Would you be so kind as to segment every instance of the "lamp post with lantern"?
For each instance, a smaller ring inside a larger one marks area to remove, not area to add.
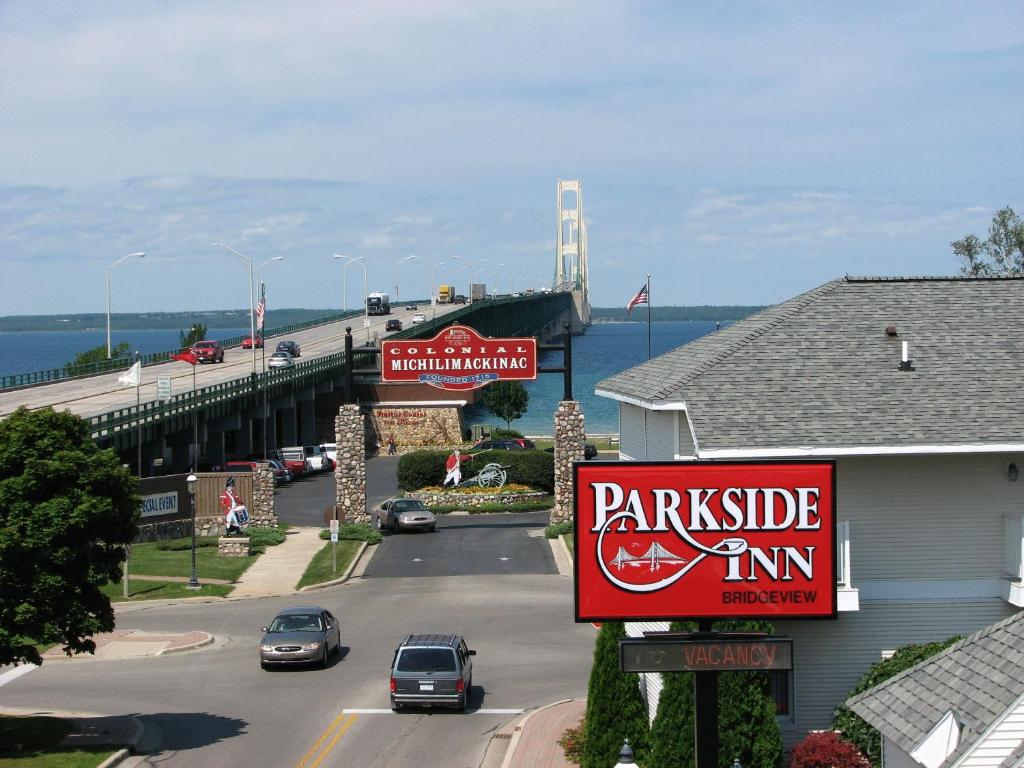
[[[187,584],[187,588],[192,589],[199,589],[200,585],[197,578],[196,555],[196,513],[195,496],[198,482],[198,478],[194,472],[190,472],[186,479],[187,488],[190,500],[191,532],[191,573],[190,578]]]

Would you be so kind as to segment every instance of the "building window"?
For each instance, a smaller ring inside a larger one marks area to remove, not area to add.
[[[789,717],[792,713],[791,697],[792,693],[792,670],[776,670],[768,672],[769,692],[775,703],[777,716]]]

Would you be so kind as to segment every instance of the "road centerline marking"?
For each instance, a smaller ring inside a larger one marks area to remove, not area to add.
[[[318,768],[325,758],[328,756],[342,736],[353,724],[358,717],[354,714],[338,728],[330,742],[326,746],[315,761],[310,766],[310,768]]]
[[[343,733],[352,723],[356,719],[354,715],[343,709],[337,716],[328,726],[323,733],[313,745],[305,754],[296,766],[296,768],[305,768],[307,763],[318,751],[323,743],[341,726],[343,721],[347,720],[340,729],[340,733]],[[309,768],[315,768],[332,747],[334,742],[331,744]]]

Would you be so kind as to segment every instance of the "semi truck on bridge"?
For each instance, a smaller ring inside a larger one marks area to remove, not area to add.
[[[372,315],[385,315],[390,314],[391,310],[390,303],[390,298],[387,293],[378,291],[369,293],[366,300],[367,304],[367,314]]]
[[[438,290],[437,302],[440,304],[454,303],[454,286],[447,284],[440,284]]]

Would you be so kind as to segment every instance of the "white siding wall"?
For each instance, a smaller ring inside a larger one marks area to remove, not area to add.
[[[630,404],[620,403],[620,443],[619,450],[623,457],[627,457],[634,460],[642,460],[645,455],[645,446],[644,409]]]
[[[670,461],[674,459],[677,451],[677,442],[675,434],[675,412],[667,411],[648,411],[647,422],[648,459],[654,461]]]
[[[674,425],[676,416],[675,412],[659,411],[646,411],[638,406],[620,403],[620,454],[631,459],[640,461],[645,460],[657,461],[674,459],[677,448]]]

